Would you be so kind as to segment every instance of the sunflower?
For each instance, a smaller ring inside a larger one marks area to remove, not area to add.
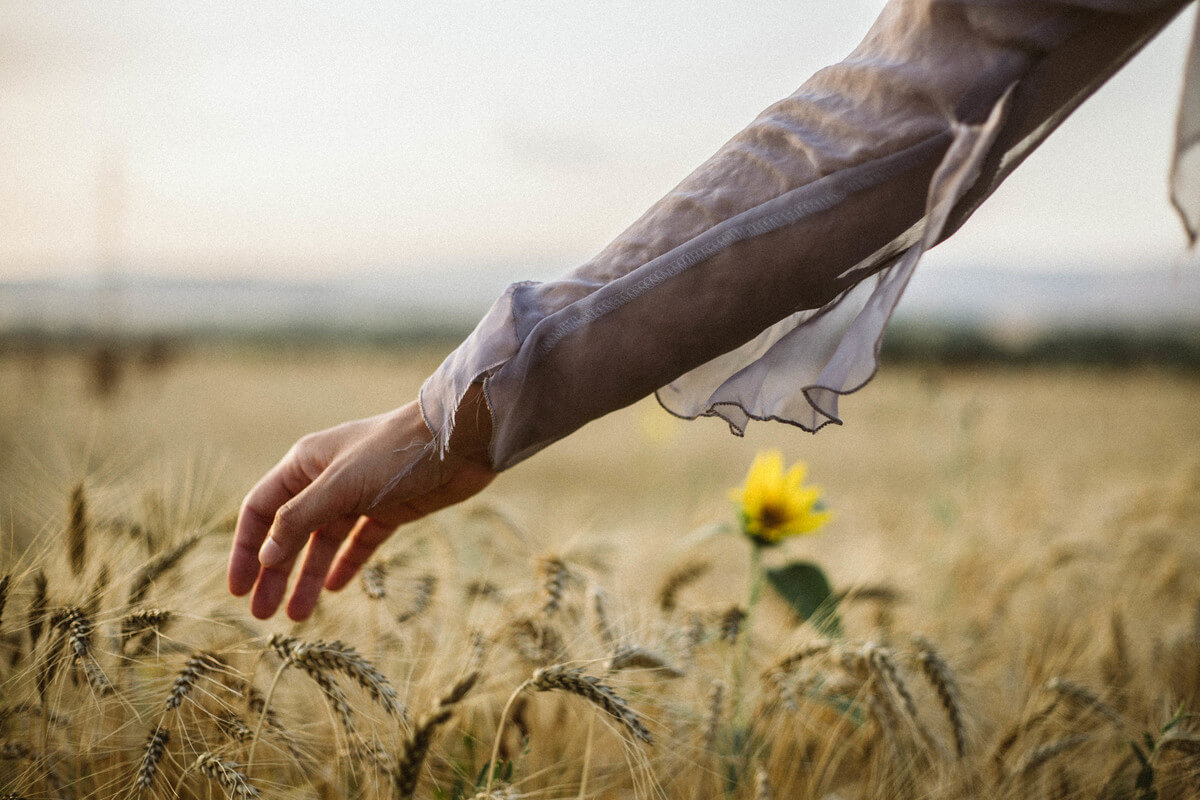
[[[800,461],[785,472],[782,454],[774,450],[759,453],[750,468],[743,487],[730,491],[730,498],[737,504],[743,532],[758,544],[773,545],[788,537],[814,533],[827,523],[833,515],[824,509],[819,488],[803,485],[808,468]]]

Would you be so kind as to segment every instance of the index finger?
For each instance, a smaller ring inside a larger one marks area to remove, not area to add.
[[[236,596],[243,596],[253,588],[260,569],[259,550],[266,537],[278,510],[311,482],[303,472],[292,467],[290,458],[285,458],[261,479],[245,498],[239,513],[234,540],[231,549],[227,578],[229,591]]]

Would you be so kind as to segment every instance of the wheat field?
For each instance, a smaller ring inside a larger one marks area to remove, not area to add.
[[[885,369],[869,388],[842,401],[846,426],[812,434],[762,423],[737,440],[718,421],[678,422],[646,402],[606,418],[504,474],[479,498],[397,532],[363,576],[340,593],[325,595],[311,621],[258,620],[224,590],[224,564],[237,502],[301,434],[405,403],[441,354],[357,349],[308,351],[208,347],[160,363],[131,361],[99,397],[94,362],[58,355],[6,355],[0,368],[0,797],[461,798],[1138,798],[1200,797],[1200,394],[1197,375],[1154,371]],[[768,558],[808,558],[824,567],[839,598],[840,636],[798,623],[785,603],[770,597],[746,620],[747,544],[735,535],[700,535],[734,518],[727,494],[764,447],[805,461],[837,518],[818,536],[788,541]],[[750,669],[733,674],[743,646]]]

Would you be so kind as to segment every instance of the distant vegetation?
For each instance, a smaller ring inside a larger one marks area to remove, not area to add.
[[[911,324],[892,325],[882,342],[881,360],[896,363],[935,363],[948,366],[1001,365],[1023,366],[1036,365],[1072,365],[1114,367],[1152,366],[1191,371],[1200,370],[1200,327],[1162,327],[1140,330],[1128,328],[1074,328],[1048,329],[1014,340],[1008,340],[978,326],[919,325]]]
[[[469,328],[453,321],[386,328],[338,327],[320,324],[264,327],[204,328],[173,334],[151,333],[105,334],[84,327],[54,331],[29,328],[0,329],[0,356],[38,359],[54,355],[78,355],[95,360],[98,382],[103,385],[114,374],[131,367],[153,370],[167,365],[180,354],[190,349],[229,348],[246,351],[303,351],[352,348],[405,351],[415,349],[449,351],[469,333]],[[1018,366],[1063,365],[1113,368],[1152,367],[1189,372],[1200,371],[1200,323],[1194,326],[1162,326],[1142,329],[1105,327],[1048,328],[1018,337],[1001,335],[983,326],[902,322],[890,326],[882,342],[881,359],[884,363],[953,366]]]

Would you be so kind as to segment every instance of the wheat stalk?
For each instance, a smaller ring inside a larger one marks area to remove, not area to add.
[[[392,778],[394,797],[400,800],[407,800],[414,795],[427,755],[437,731],[450,719],[455,708],[471,690],[480,676],[479,671],[473,671],[455,683],[449,692],[438,701],[433,710],[422,716],[402,746]]]
[[[260,721],[264,722],[285,744],[293,756],[299,760],[301,755],[299,747],[284,728],[275,710],[268,706],[266,696],[254,686],[246,684],[244,688],[247,709],[255,714],[259,715]]]
[[[200,755],[193,767],[211,779],[224,789],[230,800],[256,800],[261,797],[260,793],[249,781],[246,775],[240,771],[240,766],[232,761],[222,761],[214,754],[209,751]]]
[[[59,651],[61,643],[65,641],[66,633],[60,629],[56,629],[53,641],[48,641],[37,671],[36,680],[36,687],[43,706],[46,705],[46,692],[53,682],[62,661]]]
[[[312,668],[307,668],[303,671],[319,687],[349,738],[358,734],[352,708],[344,693],[333,679],[320,669]]]

